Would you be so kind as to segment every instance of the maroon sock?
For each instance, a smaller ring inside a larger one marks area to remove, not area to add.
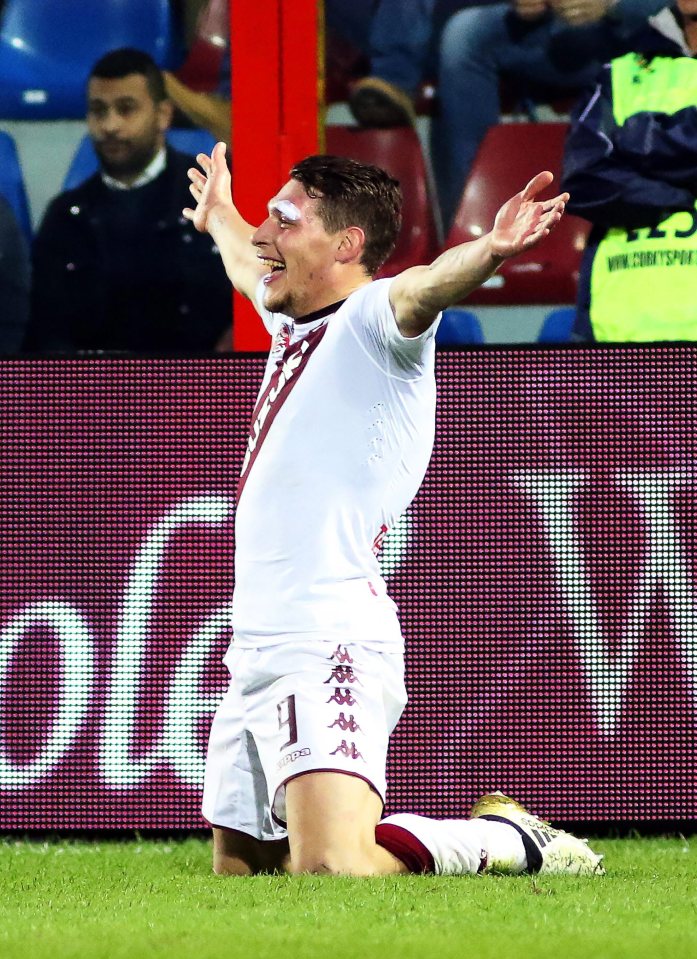
[[[435,873],[435,866],[433,857],[423,843],[407,830],[397,825],[389,823],[379,823],[376,827],[375,833],[376,843],[384,848],[401,861],[411,873]]]

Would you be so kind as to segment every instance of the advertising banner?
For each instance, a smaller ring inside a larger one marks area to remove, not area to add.
[[[409,704],[394,736],[389,763],[389,810],[460,817],[483,791],[500,788],[557,822],[676,821],[697,817],[697,493],[695,350],[693,346],[551,349],[498,348],[440,353],[438,360],[439,404],[435,451],[422,491],[384,543],[382,564],[406,637]],[[0,830],[197,828],[207,731],[228,677],[221,661],[231,637],[235,489],[263,360],[258,358],[0,360],[0,551]]]

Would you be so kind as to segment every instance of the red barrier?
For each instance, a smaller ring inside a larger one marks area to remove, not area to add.
[[[259,225],[266,216],[266,205],[288,179],[289,169],[303,157],[319,152],[320,131],[319,118],[323,79],[321,56],[324,41],[320,5],[314,0],[267,0],[263,3],[252,0],[230,0],[230,25],[232,120],[231,160],[233,197],[241,213],[250,224]],[[269,338],[253,307],[240,294],[234,294],[233,347],[238,351],[267,350]]]
[[[462,815],[480,792],[499,786],[558,821],[682,820],[697,815],[695,770],[697,717],[697,575],[695,439],[695,347],[547,350],[507,349],[440,355],[437,447],[423,488],[401,525],[388,536],[383,563],[406,630],[411,701],[394,738],[390,761],[390,807],[437,815]],[[206,360],[6,360],[1,362],[0,537],[3,571],[0,647],[0,829],[196,827],[207,725],[226,678],[220,659],[229,639],[234,490],[247,423],[263,364],[258,357],[229,357]]]

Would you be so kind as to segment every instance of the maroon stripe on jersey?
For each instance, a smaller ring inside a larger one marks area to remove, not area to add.
[[[254,410],[247,442],[247,447],[237,487],[237,500],[239,500],[254,462],[274,420],[286,399],[297,382],[310,357],[318,346],[327,328],[326,323],[309,333],[303,340],[288,347],[285,351],[269,381]]]

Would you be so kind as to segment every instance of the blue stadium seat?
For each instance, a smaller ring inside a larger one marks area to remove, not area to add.
[[[73,189],[98,170],[98,161],[90,138],[86,135],[80,142],[63,182],[63,190]],[[167,141],[174,148],[183,153],[195,155],[200,152],[210,153],[216,141],[214,137],[207,131],[195,127],[185,129],[170,129],[167,133]]]
[[[559,309],[551,311],[545,318],[537,338],[537,343],[567,343],[570,339],[572,330],[576,315],[576,311],[574,307],[564,307]]]
[[[183,153],[193,155],[202,152],[210,155],[211,152],[217,141],[213,135],[206,130],[195,128],[172,128],[167,133],[167,139],[173,148]]]
[[[456,307],[444,311],[439,327],[436,333],[436,345],[441,346],[476,344],[481,344],[486,341],[479,321],[475,313]]]
[[[10,204],[18,224],[24,233],[28,241],[31,242],[32,232],[28,201],[22,172],[14,139],[8,133],[0,131],[0,192]]]
[[[118,47],[131,46],[149,52],[160,66],[171,68],[178,66],[183,54],[183,48],[169,0],[25,0],[5,0],[0,17],[0,117],[10,119],[37,119],[82,118],[85,112],[85,86],[91,67],[103,54]]]

